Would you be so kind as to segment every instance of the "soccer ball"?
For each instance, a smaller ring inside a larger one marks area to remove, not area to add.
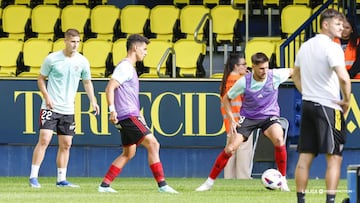
[[[278,170],[274,169],[267,169],[267,170],[263,172],[261,179],[263,184],[265,187],[266,188],[270,190],[275,190],[280,188],[282,183],[282,175]]]

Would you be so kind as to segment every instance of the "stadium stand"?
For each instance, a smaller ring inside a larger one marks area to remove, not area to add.
[[[31,16],[31,28],[34,37],[44,39],[49,39],[53,41],[55,38],[54,28],[59,26],[61,9],[55,5],[39,5],[32,9]]]
[[[9,38],[22,40],[26,40],[26,34],[25,30],[29,30],[30,22],[31,8],[30,8],[25,5],[7,5],[3,10],[2,21],[2,25],[3,31],[6,35]]]
[[[97,78],[105,77],[106,73],[106,70],[109,69],[109,66],[112,66],[111,59],[111,54],[110,54],[112,49],[113,43],[109,41],[100,39],[89,39],[83,43],[82,54],[88,59],[90,64],[91,72],[92,77]]]
[[[0,38],[0,76],[5,77],[15,77],[16,75],[17,66],[21,63],[21,52],[23,48],[23,41],[16,39],[4,38]]]
[[[90,22],[90,33],[91,31],[90,37],[112,41],[114,41],[119,34],[120,14],[120,10],[118,7],[111,5],[97,5],[97,6],[91,9]]]
[[[156,6],[150,10],[150,31],[151,33],[149,37],[152,38],[170,41],[170,42],[174,42],[175,40],[174,30],[176,30],[176,27],[179,21],[179,19],[180,9],[172,5],[160,5]]]
[[[25,41],[24,44],[22,52],[23,52],[23,67],[18,67],[17,71],[18,77],[32,77],[36,78],[39,75],[40,71],[41,64],[42,64],[45,58],[52,50],[52,46],[53,44],[51,40],[43,39],[32,38]]]

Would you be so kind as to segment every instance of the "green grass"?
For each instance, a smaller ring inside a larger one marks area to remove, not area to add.
[[[165,194],[157,192],[157,186],[153,178],[125,178],[119,177],[113,182],[112,187],[120,192],[115,194],[106,194],[97,192],[97,187],[102,178],[79,178],[69,177],[68,180],[81,186],[80,188],[57,188],[55,185],[56,177],[40,177],[40,182],[43,188],[37,189],[28,187],[28,177],[0,177],[0,202],[44,202],[48,203],[53,202],[119,202],[143,202],[150,203],[154,202],[169,203],[187,203],[191,202],[198,203],[207,203],[218,202],[222,203],[233,202],[255,203],[260,202],[289,203],[296,202],[295,183],[293,179],[287,181],[292,192],[270,191],[264,188],[259,179],[245,180],[231,180],[217,179],[211,191],[201,192],[194,192],[195,188],[202,184],[205,178],[167,178],[167,183],[180,192],[180,194]],[[325,202],[325,193],[321,193],[325,188],[323,179],[317,180],[310,180],[308,186],[309,192],[306,196],[307,202]],[[336,202],[341,202],[344,198],[348,197],[346,180],[341,180],[336,198]]]

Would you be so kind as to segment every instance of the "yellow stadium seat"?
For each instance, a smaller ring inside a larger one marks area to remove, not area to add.
[[[282,9],[281,14],[281,32],[288,35],[293,33],[310,17],[312,13],[312,9],[309,7],[305,5],[287,5]]]
[[[114,34],[114,30],[117,25],[118,28],[119,24],[120,10],[118,7],[111,5],[98,5],[91,10],[90,23],[91,32],[95,34],[97,39],[103,39],[111,41],[113,41]]]
[[[213,33],[215,33],[215,40],[216,44],[229,43],[233,43],[235,38],[234,28],[236,27],[238,22],[239,23],[242,19],[242,15],[243,16],[241,11],[237,9],[235,9],[230,5],[219,5],[211,9],[210,13],[212,17],[213,23]]]
[[[204,15],[208,14],[210,11],[210,9],[205,7],[202,5],[188,5],[181,9],[180,14],[180,30],[184,35],[185,33],[185,38],[188,39],[194,40],[194,34],[200,22]],[[201,40],[203,39],[203,34],[204,24],[203,24],[198,31],[198,39]]]
[[[127,56],[126,43],[126,39],[117,39],[113,44],[112,50],[113,58],[113,65],[114,67],[123,59]],[[113,71],[111,70],[110,70],[111,72]]]
[[[52,50],[52,44],[53,44],[51,40],[43,39],[42,39],[33,38],[29,39],[24,42],[23,51],[23,55],[24,67],[25,65],[24,71],[17,76],[22,77],[36,77],[38,76],[40,72],[40,68],[45,58]]]
[[[173,33],[176,23],[179,18],[180,10],[176,7],[172,5],[158,5],[151,9],[150,14],[150,29],[151,33],[155,34],[154,38],[163,40],[174,41],[174,37]]]
[[[31,13],[31,9],[25,5],[7,5],[3,10],[2,23],[3,31],[8,34],[8,38],[18,39],[25,40],[26,36],[25,35],[25,30],[28,25],[29,25],[30,21],[29,21]]]
[[[251,60],[252,55],[258,52],[263,52],[269,59],[269,61],[271,61],[275,53],[275,43],[269,40],[261,40],[255,39],[257,40],[250,40],[246,43],[245,48],[245,55],[247,66],[251,67],[252,63]]]
[[[176,66],[178,70],[178,76],[181,77],[204,77],[205,75],[205,71],[202,65],[204,54],[203,55],[204,52],[205,44],[195,42],[194,40],[190,40],[182,39],[175,42],[173,48],[174,46],[176,62]]]
[[[214,79],[222,79],[223,77],[223,73],[215,73],[210,76],[210,77]]]
[[[144,32],[144,28],[149,18],[150,9],[145,6],[141,5],[128,5],[123,8],[122,8],[120,16],[120,25],[121,31],[125,36],[126,37],[131,34],[143,34]]]
[[[110,61],[110,55],[112,48],[112,42],[106,41],[108,40],[94,39],[89,39],[83,43],[83,47],[82,52],[85,57],[89,60],[91,70],[91,74],[93,78],[105,77],[105,74]]]
[[[54,40],[55,35],[54,33],[54,29],[60,19],[60,15],[61,9],[55,5],[39,5],[32,9],[31,17],[32,31],[36,33],[37,34],[37,38]]]
[[[167,70],[166,64],[167,60],[164,60],[160,67],[160,73],[161,75],[159,76],[157,72],[157,67],[160,61],[163,56],[167,51],[167,50],[172,48],[172,43],[167,41],[157,40],[150,40],[152,41],[148,44],[147,49],[148,54],[146,56],[143,61],[143,64],[146,69],[147,67],[149,71],[145,73],[144,73],[139,77],[146,78],[156,78],[167,75],[168,77],[169,73]]]
[[[89,8],[84,5],[68,5],[62,9],[61,16],[61,26],[62,30],[60,31],[65,32],[67,29],[72,28],[77,29],[80,33],[81,39],[84,39],[84,30],[89,22],[90,16],[90,8]]]
[[[23,41],[15,39],[4,38],[0,38],[0,77],[12,77],[16,76],[18,63],[23,46]]]

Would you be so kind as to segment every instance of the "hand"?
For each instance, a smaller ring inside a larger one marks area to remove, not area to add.
[[[47,109],[52,110],[54,106],[53,102],[50,98],[46,98],[48,99],[45,99],[46,107]]]
[[[94,116],[95,115],[99,115],[100,113],[100,109],[97,103],[93,103]]]
[[[341,100],[336,102],[334,102],[341,106],[342,109],[344,114],[348,114],[347,113],[349,109],[350,103],[349,101]]]
[[[240,127],[240,124],[234,120],[231,120],[231,125],[230,134],[234,135],[237,134],[237,127]]]
[[[116,124],[118,123],[117,114],[117,112],[115,111],[114,111],[110,112],[110,114],[109,119],[111,123]]]

